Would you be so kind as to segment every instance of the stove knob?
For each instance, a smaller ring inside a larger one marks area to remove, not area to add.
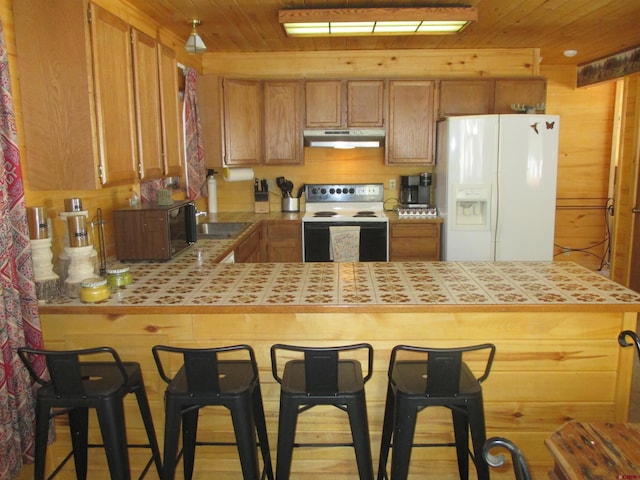
[[[351,187],[350,189],[349,187],[349,192],[350,194],[354,194],[355,192],[355,188]]]
[[[335,195],[335,190],[334,188],[330,188],[329,193],[333,195],[334,193]]]
[[[311,191],[313,194],[317,194],[318,193],[318,189],[315,187],[314,186],[311,190]]]
[[[322,188],[321,191],[321,192],[323,195],[327,193],[327,192],[326,188]]]

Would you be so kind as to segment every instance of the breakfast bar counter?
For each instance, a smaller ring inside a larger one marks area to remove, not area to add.
[[[634,351],[618,347],[617,336],[621,330],[635,329],[640,295],[572,262],[494,262],[217,264],[221,246],[201,242],[171,262],[129,264],[135,281],[103,303],[89,305],[66,299],[40,306],[46,348],[56,349],[111,345],[125,358],[141,362],[158,432],[162,438],[164,384],[158,377],[151,354],[152,345],[165,344],[187,347],[204,347],[248,343],[255,349],[260,371],[269,434],[274,458],[280,386],[271,377],[269,349],[274,342],[322,346],[368,342],[375,348],[373,377],[366,387],[374,465],[378,454],[390,351],[397,344],[448,347],[492,342],[498,347],[493,368],[483,387],[488,436],[504,436],[515,442],[526,455],[536,478],[545,478],[554,463],[544,444],[546,438],[571,418],[584,422],[626,422]],[[357,470],[352,448],[297,449],[293,457],[292,479],[357,478]],[[349,441],[348,421],[342,411],[313,409],[300,417],[297,442]],[[410,478],[435,479],[458,478],[454,448],[416,449],[411,457]],[[196,453],[195,478],[240,478],[236,449],[201,448]],[[430,408],[421,413],[416,438],[418,442],[450,441],[452,431],[449,412]],[[232,428],[225,413],[204,410],[201,420],[202,441],[232,439]],[[70,442],[63,428],[51,451],[63,457]],[[137,441],[145,435],[141,425],[133,421],[128,426],[132,438]],[[106,467],[97,460],[90,478],[108,478]],[[145,464],[146,452],[132,451],[133,466]],[[492,471],[492,478],[514,478],[509,468]]]

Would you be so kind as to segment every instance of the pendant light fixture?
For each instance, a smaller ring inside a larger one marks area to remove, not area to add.
[[[196,19],[192,19],[189,23],[191,23],[193,28],[191,33],[185,45],[186,51],[190,54],[198,54],[202,53],[206,51],[206,46],[201,38],[197,32],[196,27],[200,25],[201,21]]]

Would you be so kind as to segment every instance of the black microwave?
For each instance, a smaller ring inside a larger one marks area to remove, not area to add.
[[[165,207],[155,204],[142,204],[137,207],[113,210],[113,215],[116,255],[117,260],[124,261],[156,260],[163,261],[171,259],[197,242],[196,223],[196,209],[193,201],[179,201]]]

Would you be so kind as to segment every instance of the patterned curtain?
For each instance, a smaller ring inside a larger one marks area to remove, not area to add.
[[[43,344],[36,297],[21,169],[6,47],[3,28],[0,21],[0,152],[3,161],[0,167],[0,291],[2,298],[0,305],[0,347],[2,355],[0,359],[0,479],[7,480],[17,477],[24,461],[33,461],[34,423],[34,397],[28,373],[16,353],[16,348],[26,345],[35,348],[42,348]],[[44,371],[44,363],[37,366],[40,372]]]
[[[202,130],[198,112],[196,88],[197,72],[191,68],[186,68],[185,73],[184,116],[186,152],[186,172],[188,192],[188,197],[192,200],[207,196],[206,171],[204,163],[204,151],[202,143]]]

